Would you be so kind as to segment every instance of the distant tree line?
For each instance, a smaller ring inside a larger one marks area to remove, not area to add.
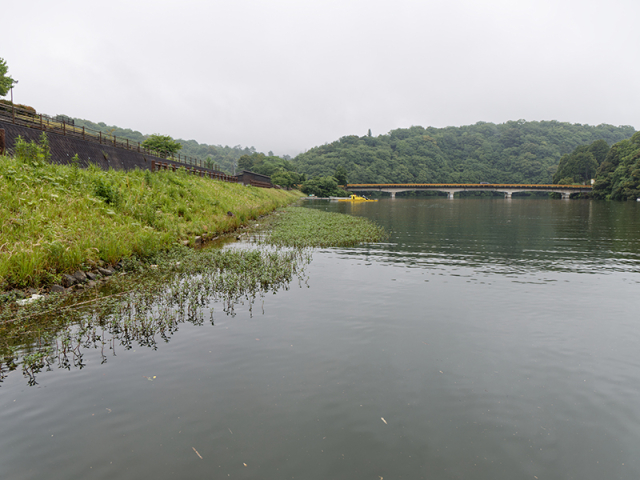
[[[593,126],[552,121],[528,122],[521,120],[497,124],[481,122],[469,126],[440,128],[416,126],[393,130],[387,134],[374,137],[368,132],[363,136],[346,136],[329,144],[313,148],[293,159],[297,170],[311,178],[332,176],[340,165],[347,170],[350,183],[438,183],[442,182],[463,183],[552,183],[563,155],[570,154],[576,147],[601,140],[611,145],[636,133],[632,126],[617,127],[609,125]],[[583,174],[588,176],[593,165],[589,164]]]
[[[632,126],[597,125],[593,126],[552,121],[532,122],[521,120],[497,124],[481,122],[469,126],[440,128],[415,126],[393,130],[386,134],[374,137],[369,130],[365,136],[346,136],[329,144],[315,147],[293,159],[258,152],[252,147],[210,145],[158,135],[145,135],[137,131],[74,118],[77,126],[84,126],[148,145],[159,138],[175,151],[205,160],[205,164],[211,168],[216,164],[228,172],[246,170],[270,176],[273,183],[287,188],[300,187],[304,193],[320,196],[342,196],[348,194],[341,186],[351,183],[500,183],[562,184],[589,183],[595,178],[593,197],[622,200],[639,196],[640,168],[639,160],[640,136]]]

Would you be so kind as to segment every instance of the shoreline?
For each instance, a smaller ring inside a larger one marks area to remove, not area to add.
[[[0,295],[17,291],[38,294],[54,285],[62,285],[64,280],[78,272],[100,273],[98,267],[107,270],[129,257],[145,258],[179,245],[199,246],[233,233],[253,220],[298,200],[301,194],[277,189],[264,189],[193,176],[184,171],[168,172],[105,170],[94,167],[83,169],[73,165],[54,165],[41,158],[21,159],[0,156],[0,223],[3,227],[0,236]]]
[[[27,305],[43,299],[53,294],[60,295],[70,295],[76,293],[83,293],[87,291],[104,285],[117,276],[125,276],[130,272],[124,267],[125,257],[114,264],[107,264],[103,262],[97,266],[88,270],[78,270],[72,274],[62,274],[61,284],[54,284],[46,286],[36,287],[15,288],[7,290],[0,290],[0,306],[14,302],[21,306]],[[192,249],[199,250],[205,248],[221,248],[224,244],[239,240],[246,232],[237,235],[241,231],[252,227],[250,222],[272,216],[276,209],[240,225],[233,230],[223,233],[211,238],[203,237],[201,241],[194,240],[193,245],[186,240],[170,247],[166,252],[170,252],[178,249],[180,245]],[[137,259],[137,262],[147,265],[151,268],[158,267],[148,262],[144,259]],[[216,247],[216,243],[221,244]]]

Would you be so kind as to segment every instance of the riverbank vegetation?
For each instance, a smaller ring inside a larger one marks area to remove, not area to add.
[[[294,201],[300,193],[250,187],[188,175],[186,171],[168,172],[102,170],[96,167],[81,169],[73,161],[71,165],[56,165],[49,163],[47,140],[43,135],[40,144],[17,142],[14,157],[0,157],[0,291],[13,287],[41,286],[58,282],[61,274],[103,262],[110,265],[133,254],[143,258],[185,241],[193,242],[196,236],[206,239],[231,231],[246,222]]]
[[[133,255],[122,260],[118,273],[108,281],[91,288],[76,290],[74,295],[53,294],[23,306],[15,302],[0,302],[0,382],[11,371],[20,368],[29,385],[35,385],[38,374],[54,365],[62,365],[68,368],[84,364],[82,350],[86,348],[101,349],[104,362],[107,354],[120,346],[128,349],[136,345],[155,348],[160,340],[167,342],[182,322],[201,324],[206,321],[213,323],[216,311],[225,315],[235,315],[236,304],[247,304],[250,315],[257,300],[267,294],[286,289],[296,280],[300,288],[306,284],[305,267],[311,260],[311,247],[344,246],[386,239],[384,230],[367,219],[297,207],[285,207],[253,226],[260,234],[261,242],[241,243],[237,247],[192,249],[180,244],[144,257]]]
[[[127,349],[137,346],[156,348],[158,342],[168,342],[181,323],[201,324],[206,321],[213,323],[216,312],[225,315],[235,315],[234,306],[247,302],[250,312],[257,299],[285,288],[296,278],[301,286],[305,280],[304,270],[310,259],[309,252],[300,249],[278,250],[266,246],[251,249],[209,248],[197,250],[178,245],[168,251],[158,252],[143,260],[134,256],[125,259],[120,273],[105,284],[70,295],[51,295],[26,306],[18,306],[15,302],[0,304],[0,383],[10,371],[20,368],[30,385],[35,385],[38,372],[56,365],[66,368],[83,366],[83,350],[87,348],[101,349],[104,363],[107,354],[114,354],[118,346]]]
[[[578,146],[572,153],[563,156],[560,161],[558,170],[554,176],[554,183],[563,184],[587,184],[594,180],[593,191],[585,196],[596,199],[619,200],[634,200],[640,197],[640,132],[636,132],[631,138],[616,143],[610,147],[605,141],[596,141],[589,145]]]
[[[297,247],[324,247],[353,246],[361,243],[378,242],[386,239],[388,235],[383,228],[366,218],[299,207],[287,207],[272,218],[269,223],[269,231],[266,238],[267,243],[278,246]]]
[[[595,182],[592,197],[598,199],[625,200],[632,200],[640,198],[640,131],[628,140],[624,140],[613,145],[609,150],[604,160],[600,163],[596,172]]]
[[[13,370],[20,368],[29,385],[36,385],[39,373],[56,365],[69,368],[83,365],[83,349],[100,349],[103,363],[118,346],[129,349],[137,345],[155,348],[160,340],[167,342],[182,323],[202,324],[206,321],[213,323],[215,311],[234,316],[237,304],[247,304],[251,315],[257,299],[287,288],[295,279],[301,288],[306,284],[305,267],[311,260],[311,250],[306,247],[344,246],[380,240],[386,237],[384,230],[367,219],[297,207],[287,207],[251,226],[258,231],[263,241],[228,246],[194,249],[178,244],[143,257],[134,254],[120,262],[118,272],[108,282],[75,291],[74,295],[54,294],[24,305],[13,302],[0,303],[0,381]]]

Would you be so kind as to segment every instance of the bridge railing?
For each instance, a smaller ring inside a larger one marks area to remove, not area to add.
[[[420,188],[499,188],[534,189],[572,189],[579,190],[592,189],[592,185],[570,185],[548,184],[491,184],[487,183],[473,184],[436,183],[424,184],[426,183],[409,183],[405,184],[347,184],[345,188],[411,188],[415,187]]]

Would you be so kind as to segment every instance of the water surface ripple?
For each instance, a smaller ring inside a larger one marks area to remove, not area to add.
[[[0,386],[0,478],[23,479],[117,478],[406,479],[640,479],[640,328],[637,297],[640,280],[640,204],[536,199],[398,199],[363,205],[316,202],[308,207],[368,216],[393,232],[385,244],[315,251],[306,282],[260,300],[260,306],[237,305],[235,317],[223,315],[221,306],[211,302],[215,325],[182,323],[175,334],[155,349],[134,345],[129,351],[116,345],[104,364],[98,350],[86,349],[84,367],[42,372],[33,388],[18,374],[9,375]]]

